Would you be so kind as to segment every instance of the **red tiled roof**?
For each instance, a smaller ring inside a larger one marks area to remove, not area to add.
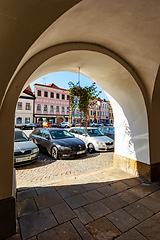
[[[33,94],[33,93],[31,89],[30,85],[28,85],[25,90],[26,91],[29,93]]]
[[[37,83],[34,85],[40,86],[52,88],[62,90],[68,90],[66,89],[60,88],[54,84],[53,83],[48,85],[38,84]]]

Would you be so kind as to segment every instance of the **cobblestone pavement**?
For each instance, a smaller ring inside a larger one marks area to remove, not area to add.
[[[67,178],[85,174],[92,174],[97,171],[100,171],[109,167],[112,166],[113,160],[113,152],[106,152],[108,153],[102,152],[104,153],[96,153],[90,154],[88,152],[85,156],[74,159],[68,160],[59,160],[55,161],[49,154],[45,153],[40,153],[40,157],[38,161],[35,163],[22,167],[16,168],[17,187],[24,187],[48,184],[57,181]],[[30,131],[28,130],[24,132],[28,135],[29,135]]]

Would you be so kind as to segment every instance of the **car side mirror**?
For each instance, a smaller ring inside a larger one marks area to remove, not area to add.
[[[50,140],[50,137],[48,136],[45,137],[47,138],[45,139]]]

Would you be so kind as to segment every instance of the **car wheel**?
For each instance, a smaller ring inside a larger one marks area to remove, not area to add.
[[[59,157],[58,149],[55,147],[53,147],[51,151],[51,155],[56,161]]]
[[[88,152],[91,153],[95,152],[95,149],[93,144],[91,142],[88,146]]]

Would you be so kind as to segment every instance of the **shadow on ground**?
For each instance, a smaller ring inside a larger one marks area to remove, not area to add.
[[[133,176],[115,168],[111,168],[104,172],[93,175],[83,177],[80,176],[74,179],[59,183],[54,183],[49,186],[40,187],[36,186],[32,188],[21,188],[17,189],[17,227],[17,234],[7,239],[17,239],[48,240],[52,239],[59,240],[74,240],[82,239],[86,240],[91,239],[101,240],[106,239],[129,240],[136,239],[140,240],[151,239],[158,240],[160,235],[160,185],[151,183],[142,179],[134,177]]]

